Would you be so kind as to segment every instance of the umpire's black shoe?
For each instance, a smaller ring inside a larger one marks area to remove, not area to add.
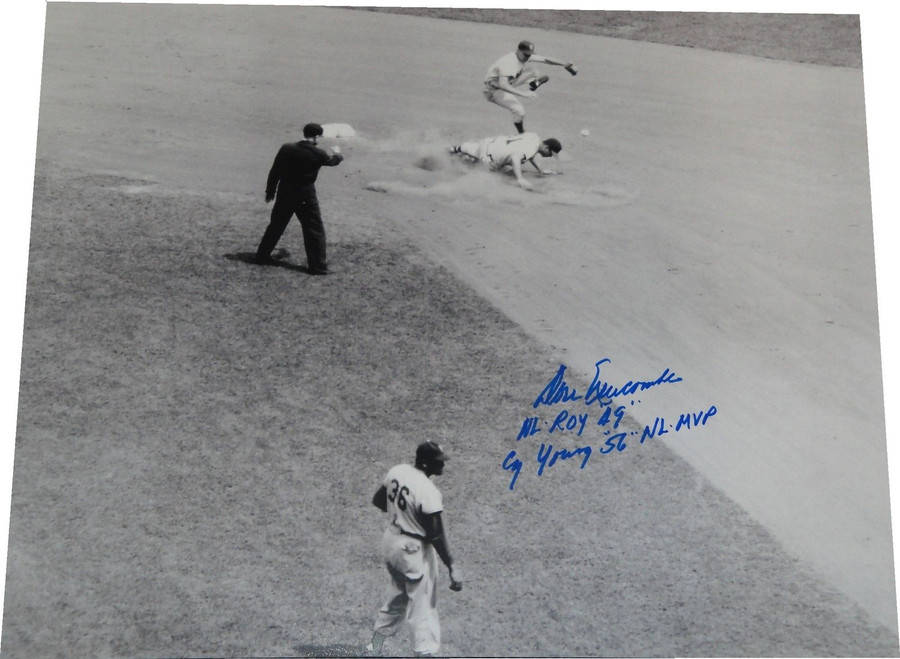
[[[307,273],[311,275],[326,275],[330,273],[330,272],[327,266],[325,267],[311,268],[307,268]]]
[[[250,262],[257,265],[274,265],[278,261],[270,256],[265,256],[255,255]]]

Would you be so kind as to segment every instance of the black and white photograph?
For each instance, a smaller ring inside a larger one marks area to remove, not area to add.
[[[867,46],[880,14],[805,2],[803,9],[545,8],[50,1],[38,11],[39,35],[5,66],[27,71],[26,54],[37,54],[30,87],[14,83],[26,121],[6,126],[26,142],[6,183],[23,202],[5,220],[21,239],[9,238],[4,397],[8,508],[0,654],[11,659],[217,657],[899,657],[892,509],[891,321],[885,315],[894,242],[880,229],[893,175],[874,155],[894,152],[870,118],[884,107],[871,85],[890,62]]]

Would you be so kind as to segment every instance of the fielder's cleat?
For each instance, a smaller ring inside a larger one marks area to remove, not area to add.
[[[452,146],[450,150],[451,155],[452,154],[457,154],[461,153],[461,149],[460,146]]]
[[[549,81],[549,76],[545,74],[537,79],[530,82],[530,87],[531,91],[535,91],[542,85]]]

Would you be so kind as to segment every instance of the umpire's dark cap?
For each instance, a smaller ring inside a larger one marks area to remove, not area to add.
[[[303,134],[305,138],[310,138],[320,136],[322,136],[324,132],[323,128],[320,124],[316,123],[309,123],[304,126],[303,130]]]
[[[437,442],[432,441],[428,441],[418,445],[416,452],[416,462],[445,462],[449,459]]]

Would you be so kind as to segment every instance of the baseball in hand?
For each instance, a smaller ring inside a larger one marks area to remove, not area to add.
[[[340,154],[341,152],[340,147],[336,145],[334,146],[332,146],[331,149],[334,154]]]
[[[586,128],[585,128],[580,131],[581,136],[586,137],[590,135],[590,131]]]
[[[454,591],[458,591],[462,589],[462,579],[459,573],[459,570],[451,568],[450,571],[450,581],[451,579],[450,589]]]

